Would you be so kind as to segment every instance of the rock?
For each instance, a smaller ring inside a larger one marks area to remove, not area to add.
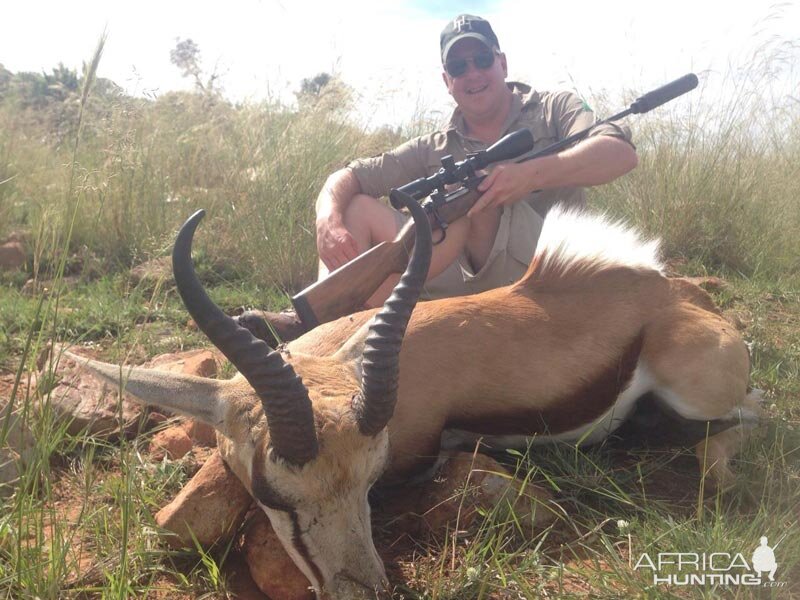
[[[21,377],[15,398],[15,402],[20,403],[24,398],[28,388],[35,390],[37,386],[37,377],[36,373],[24,372]],[[0,375],[0,403],[6,403],[11,399],[11,395],[13,391],[16,374],[8,374],[6,375]]]
[[[19,241],[9,241],[0,245],[0,270],[16,270],[21,268],[26,262],[26,256],[23,244]]]
[[[152,429],[164,424],[171,418],[166,415],[156,410],[150,410],[147,415],[146,429]]]
[[[721,278],[714,276],[699,276],[697,277],[683,277],[683,279],[708,291],[720,291],[728,288],[729,284]]]
[[[226,559],[223,565],[223,570],[227,584],[227,589],[233,598],[237,600],[273,600],[266,596],[258,587],[251,575],[247,564],[244,557],[240,552],[232,551]]]
[[[165,456],[172,460],[180,459],[192,450],[193,444],[192,440],[187,434],[182,425],[176,425],[157,432],[150,443],[150,452],[151,456],[154,460],[161,461]]]
[[[30,236],[28,232],[20,230],[14,230],[9,233],[5,241],[6,242],[18,242],[24,244],[28,242]]]
[[[49,402],[56,415],[61,419],[69,421],[68,431],[75,436],[84,430],[94,436],[109,437],[137,432],[144,407],[126,394],[123,394],[121,412],[119,408],[119,387],[102,381],[71,359],[63,355],[59,359],[54,372],[46,369],[39,372],[39,392],[44,402],[49,396]]]
[[[200,349],[182,352],[163,354],[154,358],[143,365],[145,368],[149,368],[203,377],[214,378],[217,374],[217,363],[214,353],[209,350]]]
[[[249,516],[244,533],[243,548],[250,573],[259,589],[273,600],[314,600],[315,596],[308,581],[286,552],[263,511],[257,509]]]
[[[194,447],[191,453],[186,455],[182,460],[181,465],[188,478],[192,478],[218,450],[216,448]]]
[[[10,417],[10,423],[7,436],[0,446],[0,497],[4,497],[13,493],[19,478],[33,458],[35,444],[35,440],[27,424],[23,421],[19,409],[15,408]],[[0,385],[0,427],[4,426],[10,393],[13,388],[14,376],[4,377]]]
[[[557,515],[552,506],[552,496],[545,490],[516,479],[499,463],[486,455],[460,452],[456,454],[447,461],[434,479],[404,488],[387,490],[389,496],[383,500],[382,510],[400,517],[404,527],[410,534],[439,533],[446,529],[463,531],[479,524],[481,511],[489,511],[504,502],[526,532],[551,523]]]
[[[160,257],[145,262],[132,268],[129,274],[131,280],[134,285],[142,285],[151,288],[159,284],[166,284],[170,286],[174,285],[174,281],[172,271],[171,257]]]
[[[183,424],[183,429],[189,437],[195,444],[206,447],[216,447],[217,444],[216,431],[212,426],[194,419],[188,419]]]
[[[214,452],[204,465],[179,493],[174,500],[156,514],[155,519],[159,526],[177,535],[168,537],[169,544],[177,548],[194,547],[193,535],[202,547],[207,547],[219,542],[228,540],[236,531],[251,504],[251,497],[239,480],[224,462],[218,452]]]

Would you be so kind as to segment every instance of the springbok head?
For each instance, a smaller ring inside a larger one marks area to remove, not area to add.
[[[242,377],[221,381],[135,368],[130,370],[125,390],[146,403],[165,407],[209,423],[220,432],[220,452],[266,514],[288,553],[312,584],[319,597],[333,599],[374,598],[384,592],[386,584],[384,568],[372,541],[367,491],[383,471],[388,458],[388,434],[386,428],[397,401],[399,353],[405,330],[429,269],[432,248],[430,227],[424,211],[411,197],[395,192],[395,197],[409,208],[416,224],[416,243],[408,266],[390,298],[368,326],[344,350],[331,357],[283,356],[228,317],[211,301],[196,276],[191,261],[192,238],[204,211],[197,211],[180,229],[173,252],[174,275],[181,298],[197,325],[238,370]],[[119,367],[91,361],[86,366],[105,378],[118,383]]]

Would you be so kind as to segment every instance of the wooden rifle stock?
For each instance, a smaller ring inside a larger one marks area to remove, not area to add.
[[[414,229],[413,222],[409,222],[393,241],[380,243],[334,271],[293,297],[292,302],[300,320],[309,330],[321,324],[364,309],[366,302],[379,286],[393,273],[402,273],[407,263],[414,241]]]
[[[301,322],[309,330],[321,324],[364,309],[367,301],[387,278],[394,274],[402,274],[408,262],[415,238],[415,229],[413,221],[408,221],[393,241],[380,243],[329,274],[326,278],[318,281],[291,298],[292,303]],[[467,213],[481,195],[474,188],[482,180],[481,176],[469,185],[448,195],[446,203],[439,206],[437,212],[442,222],[451,223]],[[431,226],[434,231],[441,229],[439,221],[434,215],[430,202],[427,206]]]

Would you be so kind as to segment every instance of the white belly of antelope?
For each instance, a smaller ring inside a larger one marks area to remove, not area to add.
[[[634,409],[637,400],[646,393],[657,389],[657,384],[645,365],[639,360],[629,384],[612,405],[599,417],[593,421],[579,425],[573,429],[556,434],[538,434],[534,436],[514,435],[483,435],[473,432],[456,429],[448,429],[443,432],[441,443],[442,450],[446,450],[473,445],[480,439],[490,446],[497,448],[525,448],[533,444],[543,444],[555,442],[564,442],[574,444],[594,444],[602,441],[614,432],[630,415]]]

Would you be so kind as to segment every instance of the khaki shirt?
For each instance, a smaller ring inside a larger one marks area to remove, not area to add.
[[[441,157],[450,154],[457,161],[464,160],[468,153],[486,149],[488,144],[468,136],[461,111],[456,108],[445,126],[439,131],[415,138],[382,155],[353,161],[348,166],[358,179],[363,193],[377,198],[387,196],[392,188],[396,188],[422,177],[428,177],[441,169]],[[512,106],[501,136],[523,128],[531,129],[534,139],[533,153],[591,126],[596,120],[593,111],[572,92],[537,92],[527,85],[516,82],[508,82],[512,94]],[[525,200],[542,216],[557,200],[572,206],[585,206],[585,193],[583,188],[568,187],[545,190],[530,194]],[[588,136],[609,135],[631,142],[631,135],[627,126],[616,124],[603,124],[592,130]]]
[[[421,298],[428,299],[474,294],[513,283],[525,273],[534,254],[546,213],[554,203],[561,202],[571,207],[585,207],[586,201],[584,188],[564,187],[531,193],[520,202],[504,206],[495,239],[486,264],[475,273],[464,253],[442,273],[426,283]],[[460,110],[456,109],[443,130],[415,138],[380,156],[357,160],[348,165],[360,183],[362,192],[376,198],[388,195],[391,189],[433,174],[441,168],[441,157],[450,154],[457,161],[465,159],[467,153],[485,149],[488,144],[468,136]],[[501,136],[525,127],[533,132],[535,152],[593,125],[596,119],[588,106],[571,92],[538,92],[523,84],[511,82],[509,86],[513,93],[511,110]],[[631,142],[630,131],[624,125],[604,124],[593,129],[588,135],[610,135]],[[398,212],[396,216],[398,229],[408,217]]]

